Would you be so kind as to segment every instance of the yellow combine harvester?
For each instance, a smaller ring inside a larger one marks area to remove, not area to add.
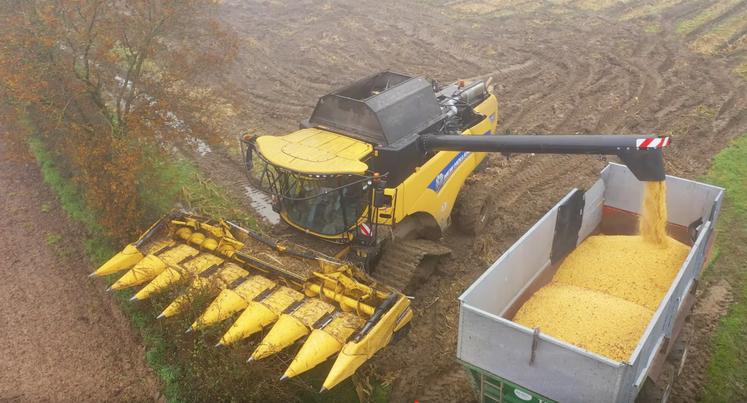
[[[188,286],[161,314],[164,318],[181,313],[198,293],[212,292],[217,296],[190,329],[212,326],[238,315],[218,344],[230,344],[269,329],[250,359],[261,359],[308,337],[283,377],[293,377],[338,354],[322,389],[330,389],[349,376],[375,353],[408,328],[412,315],[409,299],[403,294],[428,275],[427,257],[448,254],[451,250],[437,242],[450,223],[455,204],[462,204],[457,217],[462,228],[477,232],[490,206],[486,194],[460,193],[468,175],[476,169],[488,152],[520,153],[617,154],[640,180],[657,181],[664,178],[661,148],[669,144],[669,138],[647,136],[567,135],[495,136],[498,119],[497,101],[485,81],[460,82],[441,87],[438,83],[385,71],[321,97],[310,119],[297,131],[284,136],[241,136],[245,164],[256,187],[273,195],[273,207],[285,222],[305,233],[346,246],[334,258],[300,246],[278,241],[231,223],[180,212],[163,219],[93,274],[102,275],[127,270],[112,286],[113,290],[143,285],[132,299],[141,300],[179,284]]]
[[[427,256],[447,255],[451,250],[437,242],[451,222],[452,212],[458,204],[456,219],[458,226],[470,233],[478,233],[490,212],[492,193],[462,192],[466,178],[483,162],[486,152],[520,153],[617,154],[641,180],[664,180],[661,148],[669,144],[668,137],[589,135],[553,135],[495,136],[498,122],[497,100],[486,81],[459,82],[443,86],[420,77],[412,77],[390,72],[382,72],[321,97],[309,120],[301,123],[301,129],[285,136],[242,136],[243,154],[247,169],[255,186],[273,196],[273,207],[285,222],[303,232],[325,240],[350,246],[349,257],[367,269],[376,279],[397,289],[408,291],[428,274]]]

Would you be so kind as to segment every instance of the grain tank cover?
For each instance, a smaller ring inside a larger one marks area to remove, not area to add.
[[[382,146],[387,146],[411,134],[418,133],[432,125],[442,118],[442,113],[431,83],[422,77],[412,77],[396,73],[385,71],[361,80],[320,98],[309,121],[310,125],[328,129],[345,134],[357,139]]]

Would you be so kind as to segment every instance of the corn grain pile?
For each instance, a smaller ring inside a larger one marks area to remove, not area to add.
[[[687,246],[668,237],[663,240],[669,245],[664,248],[646,241],[642,236],[617,236],[596,235],[588,238],[582,243],[564,261],[553,278],[554,282],[577,286],[613,296],[639,305],[652,311],[656,310],[661,300],[666,293],[689,250]]]
[[[646,182],[640,225],[641,234],[636,236],[600,235],[589,237],[566,257],[550,283],[540,289],[520,308],[513,320],[530,328],[538,328],[545,333],[585,349],[619,361],[628,360],[660,302],[670,286],[679,268],[689,252],[689,247],[671,238],[666,235],[666,188],[663,182]]]
[[[644,193],[641,215],[639,226],[641,236],[648,242],[666,247],[666,241],[668,238],[666,230],[667,220],[666,195],[666,182],[663,181],[659,182],[645,182]]]
[[[599,353],[617,360],[623,360],[630,355],[652,315],[652,311],[639,305],[607,294],[581,287],[557,282],[553,282],[542,288],[529,299],[517,314],[514,320],[529,327],[539,327],[541,331],[554,337],[562,339],[582,348]]]

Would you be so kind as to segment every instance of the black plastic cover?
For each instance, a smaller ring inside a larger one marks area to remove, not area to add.
[[[583,218],[583,212],[585,204],[584,193],[578,189],[575,189],[572,194],[563,204],[558,207],[556,223],[553,241],[551,251],[551,263],[558,263],[563,259],[576,247],[578,240],[578,234],[582,224]]]
[[[442,112],[430,82],[421,77],[412,77],[396,73],[385,71],[358,81],[346,87],[335,91],[320,98],[309,121],[310,126],[326,128],[375,145],[386,146],[396,142],[406,136],[420,132],[429,127],[442,118]]]

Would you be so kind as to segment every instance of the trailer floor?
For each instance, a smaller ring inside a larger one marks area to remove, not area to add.
[[[52,193],[43,182],[37,166],[29,156],[16,154],[10,150],[0,126],[0,217],[4,217],[0,226],[4,241],[0,243],[0,314],[3,340],[0,346],[0,401],[154,401],[160,397],[159,382],[146,364],[143,348],[128,319],[123,315],[110,295],[105,295],[103,282],[92,282],[87,276],[93,269],[82,251],[81,228],[67,219]]]

